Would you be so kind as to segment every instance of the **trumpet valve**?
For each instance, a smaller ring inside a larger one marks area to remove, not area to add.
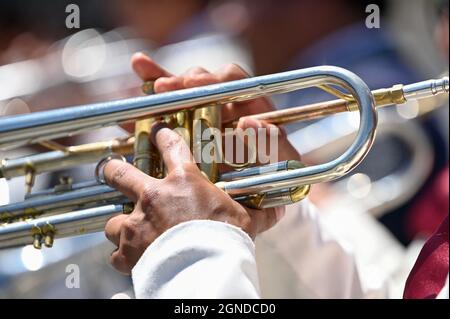
[[[42,245],[41,247],[42,236],[39,234],[35,234],[33,237],[33,247],[36,249],[41,249]]]
[[[50,248],[53,246],[55,231],[54,225],[48,224],[44,226],[42,232],[44,236],[44,243],[45,247]]]
[[[59,179],[59,184],[55,186],[55,192],[59,192],[68,191],[72,189],[73,179],[69,176],[61,176]]]
[[[33,241],[33,247],[36,249],[41,249],[42,245],[42,233],[40,228],[35,226],[35,227],[32,228],[31,233],[32,231]]]
[[[54,235],[53,233],[51,234],[46,234],[44,237],[44,243],[45,247],[50,248],[53,246],[54,239]]]
[[[27,167],[25,177],[26,190],[26,194],[31,194],[31,192],[35,182],[35,172],[34,168],[30,166],[31,167]]]

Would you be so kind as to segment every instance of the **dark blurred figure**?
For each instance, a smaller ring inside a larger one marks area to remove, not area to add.
[[[144,38],[151,40],[158,46],[185,40],[192,34],[199,33],[204,31],[193,26],[199,27],[202,13],[211,1],[209,0],[168,0],[164,1],[152,0],[119,0],[117,4],[117,11],[121,13],[120,18],[121,22],[125,25],[133,27],[137,37]],[[187,25],[192,23],[192,27]]]
[[[435,35],[435,40],[438,47],[444,59],[448,61],[449,49],[449,0],[441,0],[440,2],[439,13],[440,11],[438,24],[436,28]]]
[[[12,37],[19,34],[27,32],[32,33],[38,37],[49,40],[60,39],[73,33],[76,29],[68,29],[65,24],[67,15],[66,8],[69,4],[75,4],[79,6],[80,10],[80,29],[92,28],[109,29],[115,26],[115,18],[109,7],[115,0],[60,0],[50,2],[46,0],[17,0],[13,1],[0,1],[0,23],[2,34],[8,34]]]
[[[361,76],[371,87],[379,87],[394,82],[413,81],[416,77],[412,71],[404,64],[396,52],[394,40],[390,38],[388,26],[381,19],[381,28],[368,29],[365,24],[365,19],[370,14],[366,12],[366,6],[370,3],[379,5],[382,16],[385,10],[384,1],[330,0],[317,1],[311,0],[304,0],[300,1],[290,0],[281,3],[271,0],[247,1],[250,18],[249,26],[244,34],[252,49],[256,73],[263,74],[278,72],[282,70],[307,67],[326,64],[339,66],[347,68]]]
[[[252,71],[252,66],[250,54],[238,35],[242,30],[247,18],[243,3],[234,1],[202,0],[170,0],[166,1],[144,0],[118,0],[117,10],[121,12],[121,23],[130,27],[136,37],[151,41],[153,48],[148,54],[159,64],[175,74],[180,74],[192,67],[201,66],[206,69],[212,71],[219,68],[228,63],[237,63]]]
[[[306,0],[301,1],[287,0],[282,3],[274,0],[244,1],[248,14],[248,25],[242,34],[251,49],[256,74],[267,74],[281,71],[327,64],[343,67],[359,75],[372,89],[390,86],[397,83],[410,83],[422,80],[428,75],[423,75],[415,65],[410,63],[403,53],[386,17],[390,5],[389,1],[326,0],[322,1]],[[398,143],[389,142],[377,143],[365,161],[355,172],[363,172],[375,179],[382,177],[383,173],[391,171],[393,167],[401,167],[407,153]],[[423,128],[432,141],[435,154],[434,173],[429,177],[430,181],[447,161],[447,149],[445,133],[436,128],[436,119],[429,117],[421,120]],[[379,220],[388,227],[403,244],[408,244],[411,239],[406,233],[405,221],[414,199],[386,215]],[[316,90],[303,90],[294,93],[277,105],[282,107],[310,103],[330,98],[327,94]],[[365,23],[367,16],[366,8],[367,4],[376,4],[380,7],[381,19],[381,28],[368,28]],[[441,1],[443,21],[438,29],[439,45],[448,48],[448,21],[445,29],[445,19],[449,19],[444,5],[449,1]],[[289,133],[304,125],[300,124],[288,127]],[[383,111],[393,116],[399,116],[394,109]],[[385,154],[389,154],[389,161],[379,161]],[[436,2],[427,3],[428,8],[435,8]],[[404,30],[404,36],[412,36]],[[428,186],[425,184],[420,193]]]
[[[112,1],[104,0],[60,0],[51,2],[44,0],[17,0],[13,1],[0,1],[0,65],[4,63],[26,59],[33,58],[43,53],[46,47],[55,41],[70,35],[78,31],[77,29],[68,29],[65,24],[66,18],[68,14],[65,9],[68,4],[77,4],[80,9],[80,27],[83,29],[89,28],[110,29],[114,26],[114,17],[108,8]],[[1,52],[10,50],[6,57],[4,57],[2,61]]]
[[[11,68],[2,68],[0,74],[0,81],[7,81],[5,77],[11,79],[6,88],[6,92],[0,95],[0,101],[15,98],[23,98],[33,111],[40,110],[56,106],[61,106],[86,102],[86,99],[80,98],[88,93],[70,93],[81,89],[74,85],[75,80],[63,68],[64,61],[62,56],[63,46],[71,36],[75,35],[86,29],[94,28],[100,33],[116,27],[114,11],[111,10],[114,0],[79,0],[73,1],[65,0],[54,2],[42,0],[20,0],[16,1],[0,1],[0,66],[9,64]],[[66,17],[71,13],[65,12],[68,4],[77,4],[80,11],[80,28],[67,28],[66,23]],[[34,82],[30,84],[24,76],[26,63],[21,66],[11,64],[28,60],[29,76],[34,77]],[[87,82],[83,79],[77,82]]]
[[[405,224],[406,224],[408,239],[421,238],[426,238],[432,234],[438,227],[444,218],[448,216],[449,210],[449,176],[448,157],[443,158],[441,155],[432,176],[424,189],[424,191],[410,207],[410,213],[407,217]],[[438,23],[435,30],[435,38],[436,44],[444,58],[448,60],[449,50],[449,0],[442,0],[439,10],[440,11]],[[448,146],[448,108],[447,111],[447,126],[446,130],[447,140],[447,148]],[[444,153],[448,154],[448,149],[442,145],[440,146],[447,151]],[[434,123],[430,121],[429,126],[432,127]]]
[[[92,99],[93,85],[89,88],[80,81],[76,82],[64,72],[62,57],[63,46],[72,35],[80,34],[84,29],[93,28],[99,30],[98,34],[116,27],[111,9],[114,0],[15,0],[13,1],[0,1],[0,90],[0,116],[16,114],[45,109],[50,107],[84,103]],[[52,250],[38,252],[37,256],[42,262],[40,272],[29,272],[26,263],[22,257],[27,255],[26,250],[19,248],[0,252],[0,298],[11,297],[24,297],[24,290],[33,298],[44,298],[50,296],[62,298],[73,297],[109,298],[115,291],[129,286],[128,278],[119,277],[100,260],[95,260],[105,248],[96,246],[103,238],[102,234],[84,237],[64,239]],[[90,269],[82,277],[86,284],[80,289],[67,289],[65,285],[65,268],[71,262],[62,258],[92,246],[91,255],[74,257],[76,263],[84,263],[85,269]],[[65,24],[67,15],[65,7],[69,4],[77,4],[80,9],[80,29],[68,29]],[[24,190],[24,179],[16,178],[9,181],[10,201],[15,202],[23,200]],[[9,157],[16,157],[47,150],[39,148],[25,147],[0,154],[0,158]],[[50,174],[43,174],[36,178],[35,190],[54,186]],[[129,67],[129,57],[125,60]],[[77,144],[71,140],[68,144]]]

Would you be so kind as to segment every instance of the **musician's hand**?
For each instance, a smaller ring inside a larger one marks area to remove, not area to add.
[[[156,93],[166,92],[180,89],[196,87],[211,84],[243,79],[249,76],[243,69],[235,64],[231,64],[226,66],[215,73],[211,73],[200,67],[191,68],[185,73],[179,76],[175,76],[161,67],[149,57],[141,53],[136,53],[132,59],[132,67],[140,78],[144,81],[155,81],[154,88]],[[239,120],[237,127],[244,130],[248,128],[256,129],[261,128],[271,129],[277,131],[278,137],[278,161],[287,160],[300,160],[300,155],[287,139],[284,129],[262,121],[255,120],[246,116],[275,110],[269,99],[263,97],[252,100],[236,103],[230,103],[222,108],[222,116],[223,122],[227,122]],[[284,214],[284,207],[279,207],[263,210],[267,213],[271,214],[275,213],[279,220]],[[220,167],[224,170],[224,164]],[[269,129],[265,131],[269,134]],[[265,141],[269,141],[268,137]]]
[[[253,238],[260,232],[269,228],[275,224],[277,217],[274,211],[267,213],[255,210],[245,209],[207,179],[199,170],[193,159],[188,146],[178,134],[164,126],[157,124],[152,128],[152,141],[158,149],[168,170],[168,175],[163,179],[152,178],[129,164],[116,160],[109,161],[104,168],[104,175],[107,183],[121,192],[136,204],[133,211],[130,215],[119,215],[109,220],[105,228],[106,237],[119,247],[111,256],[111,263],[120,272],[129,273],[149,245],[166,230],[180,223],[191,220],[213,220],[228,223],[241,228]]]
[[[132,67],[139,77],[144,81],[155,81],[154,88],[156,93],[166,92],[180,89],[196,87],[211,84],[225,82],[247,78],[249,75],[242,68],[235,64],[229,64],[216,72],[212,73],[200,67],[191,68],[185,73],[179,76],[175,76],[161,67],[149,57],[142,53],[136,53],[132,58]],[[287,139],[283,128],[260,121],[245,117],[249,115],[272,111],[275,109],[269,99],[264,97],[237,103],[230,103],[223,108],[222,117],[224,123],[239,120],[237,127],[242,129],[253,128],[271,128],[278,131],[278,160],[300,160],[300,155]]]

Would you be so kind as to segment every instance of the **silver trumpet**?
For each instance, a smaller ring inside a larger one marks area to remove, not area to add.
[[[38,142],[52,149],[48,152],[12,159],[2,159],[0,166],[0,177],[8,179],[25,175],[28,194],[22,202],[0,206],[0,248],[31,244],[37,249],[43,245],[51,247],[55,238],[88,233],[102,230],[107,220],[117,214],[128,213],[134,208],[121,193],[102,183],[101,179],[73,185],[67,178],[52,189],[31,193],[35,177],[39,173],[64,169],[86,163],[97,163],[110,156],[132,157],[134,165],[146,173],[159,178],[164,177],[164,167],[159,155],[149,141],[150,128],[153,122],[162,120],[176,127],[185,128],[192,137],[194,123],[201,123],[201,129],[231,127],[236,123],[222,123],[219,108],[227,103],[244,101],[274,94],[279,94],[316,86],[339,99],[251,116],[277,125],[314,119],[341,112],[359,111],[360,125],[352,144],[338,157],[326,163],[311,166],[292,160],[260,166],[245,166],[226,174],[220,174],[217,163],[198,163],[199,167],[216,186],[244,205],[256,208],[272,207],[294,203],[306,197],[312,184],[331,181],[346,175],[360,163],[369,151],[374,140],[377,126],[377,116],[376,107],[405,103],[411,100],[442,96],[448,97],[449,85],[448,77],[406,85],[399,85],[371,92],[365,83],[356,75],[342,68],[330,66],[322,66],[159,94],[7,117],[0,118],[0,149],[5,150]],[[50,140],[104,127],[131,122],[135,122],[135,134],[128,138],[67,147],[55,143]],[[151,93],[151,84],[144,83],[145,92]]]

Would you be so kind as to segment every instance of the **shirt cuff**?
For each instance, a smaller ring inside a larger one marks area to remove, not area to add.
[[[146,250],[132,270],[132,276],[136,298],[257,298],[259,294],[259,289],[255,258],[255,246],[250,237],[238,227],[226,223],[208,220],[196,220],[181,223],[169,229],[156,239]]]

